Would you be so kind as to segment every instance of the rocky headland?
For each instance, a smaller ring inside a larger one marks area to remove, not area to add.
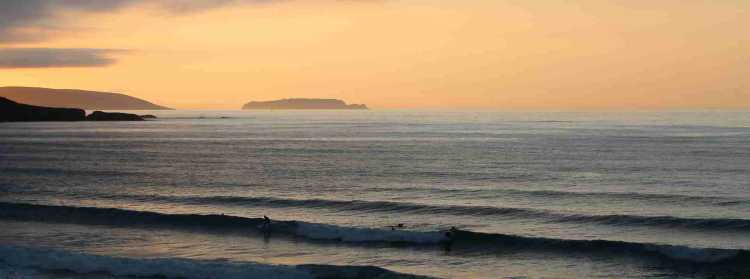
[[[0,97],[0,122],[21,122],[44,121],[144,121],[144,117],[135,114],[114,112],[108,112],[96,111],[86,116],[85,110],[77,108],[61,108],[37,106],[18,103],[6,98]]]
[[[8,98],[17,102],[31,105],[47,107],[73,107],[88,110],[166,110],[171,109],[166,107],[154,104],[145,100],[118,93],[92,91],[72,89],[56,89],[33,87],[0,87],[0,97]]]

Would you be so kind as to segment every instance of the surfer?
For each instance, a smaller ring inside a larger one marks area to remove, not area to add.
[[[391,230],[396,230],[394,229],[398,228],[400,229],[405,227],[406,226],[402,223],[400,223],[394,226],[390,226],[391,228]]]
[[[446,252],[449,252],[451,249],[458,230],[456,227],[451,227],[449,230],[444,233],[445,237],[445,239],[441,242]]]
[[[452,226],[449,230],[445,232],[446,240],[446,241],[451,242],[452,242],[455,236],[455,235],[458,231],[458,229],[454,226]]]

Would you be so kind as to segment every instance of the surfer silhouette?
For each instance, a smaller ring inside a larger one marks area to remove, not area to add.
[[[455,227],[451,227],[448,231],[445,232],[445,235],[447,239],[447,241],[452,242],[455,236],[458,231],[459,230]]]
[[[446,240],[442,241],[443,247],[447,253],[448,252],[451,251],[452,245],[454,241],[456,234],[459,230],[454,226],[449,229],[449,230],[445,232],[445,239]]]
[[[391,230],[395,230],[397,228],[403,228],[406,226],[402,223],[400,223],[394,226],[390,226],[391,228]]]

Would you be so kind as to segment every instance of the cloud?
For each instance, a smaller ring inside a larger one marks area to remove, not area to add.
[[[0,45],[10,43],[24,43],[45,41],[56,30],[65,28],[60,22],[60,14],[69,11],[89,13],[108,12],[113,11],[136,4],[152,5],[173,13],[185,13],[199,11],[237,3],[260,3],[271,2],[280,0],[0,0]],[[108,55],[122,50],[87,48],[0,48],[0,69],[31,68],[62,67],[101,67],[111,65],[116,61]]]
[[[37,41],[43,40],[49,29],[59,28],[59,14],[66,11],[87,12],[93,13],[113,11],[131,5],[142,4],[153,5],[174,13],[183,13],[199,11],[237,3],[261,3],[272,2],[281,0],[0,0],[0,44]]]
[[[105,49],[77,48],[0,48],[0,69],[37,68],[64,67],[101,67],[110,65],[116,62],[110,55],[125,52],[127,50]]]
[[[54,1],[44,0],[2,0],[0,3],[0,43],[5,42],[22,42],[35,40],[39,40],[38,36],[34,36],[33,33],[45,33],[43,32],[24,32],[29,29],[38,29],[44,25],[50,25],[50,21],[54,19],[58,13],[67,10],[89,11],[94,12],[112,10],[121,7],[134,1],[135,0],[99,0],[95,1],[77,0],[58,0]]]
[[[134,5],[143,5],[164,10],[176,14],[197,12],[229,5],[242,4],[266,4],[289,1],[290,0],[0,0],[0,46],[12,43],[36,43],[45,41],[62,29],[66,28],[62,22],[61,14],[68,12],[99,13],[115,11],[122,8]],[[116,61],[108,55],[122,50],[87,48],[0,48],[0,69],[52,67],[100,67],[110,65]]]

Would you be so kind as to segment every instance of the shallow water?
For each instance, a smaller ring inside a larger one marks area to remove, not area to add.
[[[19,249],[33,255],[74,252],[83,258],[101,256],[145,261],[137,264],[153,269],[148,259],[193,260],[210,265],[216,261],[257,266],[283,265],[285,271],[306,264],[378,266],[399,272],[450,278],[644,278],[696,278],[745,276],[750,242],[750,112],[545,112],[321,111],[149,111],[160,117],[157,121],[109,123],[0,123],[0,224],[5,229],[0,234],[0,259],[7,267],[0,270],[29,268],[44,273],[50,266],[19,267],[11,264]],[[279,229],[268,236],[256,231],[255,219],[265,214],[278,221]],[[221,214],[245,218],[226,220],[222,217],[198,219],[176,214]],[[444,231],[454,225],[461,230],[448,248]],[[85,270],[70,266],[71,273],[43,276],[76,276]],[[127,209],[116,212],[88,210],[79,207]],[[105,265],[103,276],[117,272],[117,266]],[[388,226],[403,222],[407,228],[392,232]],[[147,213],[158,213],[154,219],[142,219]]]

